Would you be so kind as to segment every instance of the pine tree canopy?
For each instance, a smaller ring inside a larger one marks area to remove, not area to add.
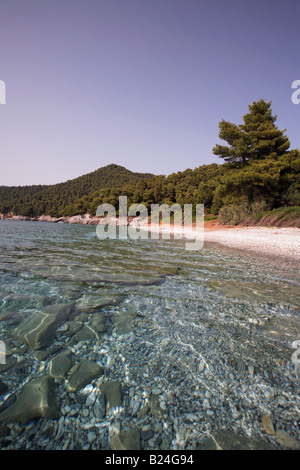
[[[288,137],[284,135],[286,129],[281,132],[275,124],[277,117],[272,115],[271,102],[266,102],[262,99],[249,106],[249,113],[243,116],[244,123],[239,126],[223,120],[219,123],[219,138],[227,142],[229,146],[217,145],[213,148],[213,153],[226,161],[243,167],[247,162],[255,160],[262,160],[268,158],[275,159],[285,154],[290,147],[290,143]]]

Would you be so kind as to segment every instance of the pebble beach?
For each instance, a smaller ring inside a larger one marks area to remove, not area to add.
[[[204,229],[204,242],[214,242],[232,248],[260,253],[265,255],[278,256],[296,260],[300,260],[300,228],[286,227],[240,227],[225,227],[221,225],[216,226],[207,224]],[[195,235],[195,228],[185,229],[185,236],[192,239]],[[163,226],[151,229],[162,233],[168,229]],[[181,227],[172,227],[173,233],[181,233]]]

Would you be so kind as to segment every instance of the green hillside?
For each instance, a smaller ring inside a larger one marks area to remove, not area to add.
[[[41,185],[10,187],[0,186],[0,213],[4,213],[13,212],[14,215],[24,215],[34,217],[45,214],[57,217],[68,215],[73,215],[75,210],[76,213],[81,212],[76,204],[82,198],[86,198],[103,188],[111,188],[128,184],[134,184],[141,179],[149,179],[155,176],[149,173],[136,173],[114,164],[110,164],[95,171],[71,180],[58,184],[45,186]]]

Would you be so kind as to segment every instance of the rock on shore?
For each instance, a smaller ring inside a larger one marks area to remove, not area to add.
[[[47,222],[56,223],[67,223],[74,224],[95,225],[99,224],[120,225],[128,225],[133,218],[123,218],[107,217],[101,218],[97,216],[92,216],[89,214],[78,215],[61,217],[52,217],[48,215],[43,215],[36,217],[32,217],[19,215],[7,214],[0,214],[0,220],[6,220],[29,221]]]

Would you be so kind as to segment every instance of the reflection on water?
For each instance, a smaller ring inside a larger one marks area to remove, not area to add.
[[[54,323],[50,334],[42,349],[50,356],[68,340],[76,338],[80,341],[92,341],[88,331],[92,324],[98,343],[103,341],[106,348],[114,343],[108,337],[115,331],[120,335],[130,333],[129,322],[133,325],[135,335],[129,350],[124,346],[122,368],[112,369],[112,377],[124,374],[124,382],[146,388],[156,383],[180,395],[180,403],[174,401],[172,410],[180,417],[199,412],[199,397],[207,397],[211,404],[210,430],[225,426],[236,418],[245,429],[250,429],[255,410],[266,409],[276,415],[295,435],[299,430],[295,427],[300,407],[298,396],[299,377],[292,361],[292,342],[300,338],[300,279],[298,265],[290,260],[276,259],[238,252],[210,244],[198,252],[186,251],[184,242],[172,240],[105,240],[99,241],[94,226],[7,221],[0,221],[0,262],[1,280],[0,303],[0,339],[6,343],[8,368],[1,366],[2,401],[23,387],[29,379],[45,372],[46,359],[39,361],[33,359],[34,347],[26,341],[24,330],[30,322],[38,329],[41,324],[40,316],[61,315],[55,305],[74,305],[73,313],[62,321]],[[197,395],[197,400],[190,399]]]

